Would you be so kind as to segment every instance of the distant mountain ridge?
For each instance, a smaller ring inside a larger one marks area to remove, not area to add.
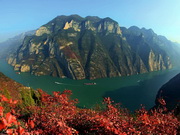
[[[161,54],[168,55],[170,58],[173,65],[174,66],[179,66],[180,64],[179,60],[178,59],[180,56],[180,44],[176,43],[173,42],[169,40],[165,37],[160,35],[158,35],[151,29],[147,29],[143,28],[141,29],[135,26],[133,26],[128,29],[124,27],[121,27],[121,29],[123,32],[123,36],[125,36],[126,37],[128,42],[135,50],[140,49],[140,48],[142,44],[147,44],[145,45],[148,49],[149,47],[151,48],[158,53],[160,52]],[[135,46],[133,46],[134,44]],[[141,49],[143,49],[142,47]],[[136,42],[136,45],[135,44]]]
[[[16,51],[17,49],[22,43],[25,37],[28,36],[33,35],[35,32],[35,30],[30,31],[26,32],[25,32],[18,35],[5,41],[0,43],[0,49],[1,47],[0,52],[0,58],[6,58],[8,54],[10,54]]]
[[[119,26],[118,23],[110,18],[102,18],[89,16],[84,18],[77,15],[72,15],[70,16],[59,16],[42,26],[32,35],[25,37],[21,45],[15,53],[11,54],[8,58],[8,63],[14,66],[15,70],[23,72],[29,72],[36,75],[49,75],[61,77],[67,77],[73,79],[92,79],[108,77],[113,77],[125,75],[130,75],[172,68],[172,61],[166,51],[157,41],[162,41],[152,30],[140,29],[137,27],[132,27],[128,29]],[[154,42],[154,38],[159,40],[155,41]]]

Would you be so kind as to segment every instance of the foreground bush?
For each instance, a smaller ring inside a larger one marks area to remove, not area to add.
[[[172,112],[166,112],[165,103],[162,98],[160,101],[163,107],[158,109],[155,109],[149,112],[143,108],[139,110],[133,115],[118,106],[113,104],[110,98],[105,98],[103,103],[106,107],[102,110],[82,109],[76,107],[77,100],[71,100],[70,97],[72,93],[68,90],[61,93],[59,92],[54,92],[52,96],[47,94],[41,90],[39,90],[40,95],[40,103],[33,106],[29,106],[24,110],[29,109],[29,113],[21,115],[23,111],[22,108],[17,108],[18,100],[7,99],[5,96],[1,95],[0,100],[0,132],[6,134],[21,134],[27,135],[32,134],[57,135],[55,134],[64,135],[126,135],[133,134],[138,135],[159,134],[163,134],[174,135],[178,134],[178,129],[180,125],[179,121],[177,119]],[[4,104],[8,104],[9,110],[5,111]]]

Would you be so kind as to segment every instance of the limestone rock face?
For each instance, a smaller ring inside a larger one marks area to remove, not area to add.
[[[64,28],[62,29],[68,30],[66,29],[72,28],[76,31],[80,31],[80,27],[78,22],[71,20],[70,22],[66,22]]]
[[[7,63],[13,66],[16,66],[16,57],[12,55],[11,54],[8,58],[7,62],[9,62]]]
[[[170,68],[171,62],[167,55],[159,48],[157,49],[161,51],[156,51],[157,48],[152,45],[147,43],[144,39],[144,35],[142,34],[137,35],[132,32],[124,34],[117,22],[109,18],[102,19],[98,17],[89,16],[85,18],[75,15],[70,16],[59,16],[54,19],[48,23],[39,28],[34,35],[26,36],[21,46],[17,50],[14,54],[10,55],[8,59],[8,63],[14,66],[15,70],[23,72],[29,72],[35,75],[49,75],[61,77],[63,78],[66,77],[73,79],[92,79],[108,77],[112,77],[137,74],[152,71],[166,69]]]
[[[101,33],[104,32],[108,33],[106,34],[113,33],[121,35],[121,31],[119,26],[117,22],[113,21],[109,18],[106,18],[100,21],[95,25],[93,22],[89,21],[90,20],[85,21],[85,26],[83,26],[87,29]]]
[[[14,60],[14,58],[13,57],[9,57],[8,62],[8,64],[12,64]],[[14,65],[14,64],[13,63],[13,65]]]
[[[101,32],[105,30],[106,31],[109,33],[112,33],[121,34],[121,31],[119,26],[115,23],[113,23],[109,21],[104,21],[104,23],[102,24],[100,24],[100,28],[102,29],[99,29],[99,32]]]
[[[129,44],[132,50],[138,54],[141,58],[143,63],[144,63],[147,70],[148,71],[156,71],[161,70],[168,69],[172,68],[172,63],[170,58],[167,52],[162,48],[162,44],[160,44],[160,40],[161,40],[158,35],[155,34],[151,29],[147,30],[144,28],[140,29],[137,27],[133,26],[128,29],[124,28],[122,28],[122,33],[125,38],[125,39]]]
[[[45,27],[43,26],[41,27],[37,30],[35,34],[36,36],[40,36],[44,34],[50,34],[50,31]]]
[[[21,65],[19,64],[15,64],[14,66],[14,70],[17,71],[19,71],[21,67]]]
[[[71,60],[67,60],[69,61],[68,64],[68,69],[72,75],[72,78],[75,79],[85,79],[86,78],[84,69],[83,68],[79,60],[77,59],[73,59]]]
[[[152,71],[157,71],[162,69],[166,69],[166,67],[165,63],[161,54],[157,55],[154,54],[153,51],[150,51],[149,58],[149,70]]]
[[[25,64],[23,64],[20,69],[21,72],[30,72],[30,66]],[[16,64],[16,66],[17,66],[17,65]],[[19,65],[18,64],[18,66],[19,66]]]

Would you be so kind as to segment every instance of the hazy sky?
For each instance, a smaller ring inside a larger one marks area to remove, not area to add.
[[[121,27],[122,26],[129,27],[135,25],[141,28],[144,27],[148,29],[152,28],[157,34],[166,36],[167,38],[171,40],[180,42],[180,0],[0,0],[0,42],[14,35],[25,31],[37,29],[37,28],[53,19],[54,18],[59,15],[66,15],[77,14],[83,17],[90,15],[90,16],[109,17],[117,21]]]

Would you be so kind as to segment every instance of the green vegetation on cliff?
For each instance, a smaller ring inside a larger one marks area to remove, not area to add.
[[[90,16],[83,18],[77,15],[72,15],[70,16],[59,16],[53,19],[53,20],[42,26],[37,30],[34,35],[25,37],[23,42],[16,52],[8,57],[8,63],[14,66],[14,69],[23,72],[30,72],[36,75],[49,75],[61,77],[67,77],[73,79],[92,79],[108,77],[113,77],[125,75],[130,75],[166,69],[172,68],[171,60],[167,53],[152,39],[156,36],[152,35],[153,31],[144,29],[142,30],[134,28],[127,29],[123,28],[121,29],[117,22],[109,18],[102,19],[98,17],[92,17]],[[148,32],[152,38],[145,39],[144,37],[148,38]]]
[[[19,100],[20,104],[19,103],[19,107],[22,107],[35,105],[35,103],[38,103],[38,98],[39,100],[40,94],[36,91],[34,90],[29,87],[26,87],[5,76],[4,74],[0,73],[0,94],[5,96],[6,98],[15,100]]]

